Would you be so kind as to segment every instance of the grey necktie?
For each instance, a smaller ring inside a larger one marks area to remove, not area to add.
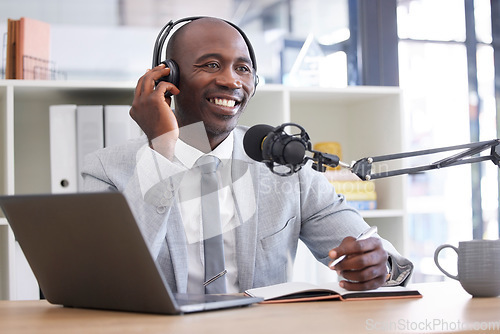
[[[201,173],[201,200],[203,228],[205,268],[205,292],[211,294],[226,293],[225,270],[223,242],[220,215],[218,195],[218,180],[216,170],[220,161],[217,157],[211,156],[202,156],[196,163],[200,167]]]

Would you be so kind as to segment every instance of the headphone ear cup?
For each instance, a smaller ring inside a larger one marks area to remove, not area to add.
[[[167,76],[162,77],[155,82],[157,86],[159,82],[163,81],[171,83],[177,87],[179,83],[180,79],[180,75],[178,66],[175,61],[174,61],[170,59],[167,59],[163,61],[159,64],[165,64],[167,68],[170,68],[170,72],[168,76]],[[173,95],[168,91],[165,93],[165,97],[169,97]]]
[[[253,74],[254,80],[254,90],[251,96],[254,96],[257,88],[258,82],[259,84],[259,79],[258,75],[254,72]]]
[[[176,86],[178,86],[179,82],[179,70],[178,66],[175,61],[174,61],[170,59],[167,59],[161,62],[161,63],[166,65],[167,68],[170,68],[170,72],[169,75],[161,78],[157,81],[164,81],[169,82],[175,85]]]

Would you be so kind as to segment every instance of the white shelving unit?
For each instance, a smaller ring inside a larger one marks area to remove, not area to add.
[[[286,122],[294,122],[303,126],[309,134],[313,143],[321,141],[336,141],[341,143],[344,161],[357,160],[366,156],[402,152],[402,128],[401,93],[399,88],[383,87],[351,87],[340,89],[308,88],[293,88],[276,85],[258,86],[257,92],[241,119],[240,124],[251,125],[262,123],[276,126]],[[49,131],[49,106],[55,104],[132,104],[135,83],[125,83],[5,80],[0,83],[0,195],[50,192]],[[35,281],[7,222],[0,212],[0,299],[36,299],[38,292]],[[404,199],[405,193],[403,176],[376,181],[378,200],[378,210],[362,212],[368,223],[377,225],[381,235],[389,240],[404,254],[406,236]]]

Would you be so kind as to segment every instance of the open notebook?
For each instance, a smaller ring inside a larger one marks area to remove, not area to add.
[[[250,289],[244,292],[249,296],[263,298],[265,303],[276,303],[323,300],[329,299],[346,300],[386,299],[403,298],[418,298],[422,297],[419,292],[402,286],[392,287],[381,287],[375,290],[355,291],[346,290],[341,287],[338,282],[330,282],[321,284],[321,286],[303,282],[289,282],[258,288]]]

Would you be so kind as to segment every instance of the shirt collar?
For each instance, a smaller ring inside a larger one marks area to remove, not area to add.
[[[178,139],[175,146],[175,157],[185,166],[189,169],[193,167],[198,159],[205,154],[201,151],[192,146],[189,145],[180,139]],[[231,159],[233,149],[234,137],[233,132],[231,132],[226,139],[219,144],[214,150],[205,155],[210,155],[215,156],[220,159],[221,163],[223,164]]]

